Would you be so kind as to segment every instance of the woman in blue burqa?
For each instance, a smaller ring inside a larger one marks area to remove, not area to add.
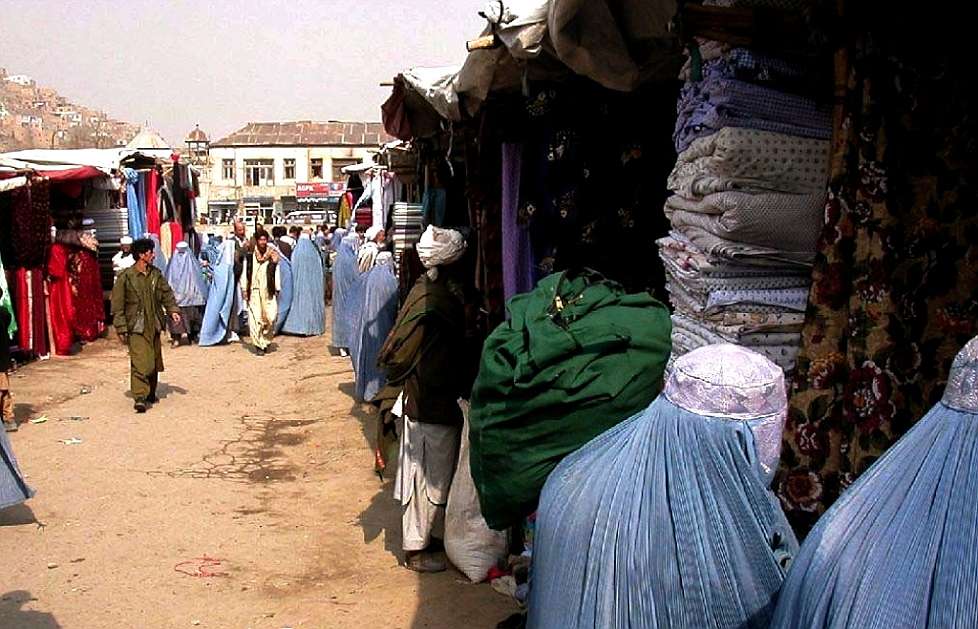
[[[165,276],[168,259],[164,254],[159,236],[157,234],[147,233],[142,237],[151,239],[154,244],[154,249],[155,255],[152,264],[160,270]]]
[[[325,329],[324,273],[320,252],[308,234],[302,234],[293,252],[291,260],[292,272],[292,299],[290,309],[281,329],[282,333],[304,336],[314,336],[323,334]]]
[[[783,372],[765,357],[735,345],[712,345],[691,352],[677,359],[663,391],[648,408],[599,436],[562,461],[547,479],[539,504],[530,581],[528,628],[575,628],[768,629],[787,564],[798,545],[778,502],[768,487],[778,463],[787,404]]]
[[[356,317],[356,311],[359,306],[359,296],[355,294],[360,273],[357,264],[357,254],[360,244],[358,235],[353,231],[343,237],[339,245],[333,271],[333,306],[332,345],[345,354],[352,342],[353,330]]]
[[[207,300],[208,289],[200,264],[187,243],[180,241],[177,246],[167,266],[166,278],[173,291],[175,299],[182,312],[182,319],[180,323],[170,323],[170,330],[174,343],[187,344],[199,337],[203,316],[203,310]]]
[[[279,249],[280,253],[277,264],[280,286],[276,295],[277,305],[277,316],[274,328],[275,335],[280,333],[284,325],[290,311],[294,293],[292,263],[289,257],[284,255]],[[271,243],[268,245],[274,247]]]
[[[953,362],[943,398],[852,485],[815,524],[792,565],[780,596],[772,628],[788,629],[857,628],[861,629],[978,627],[978,337],[964,346]]]
[[[20,470],[8,437],[4,430],[0,427],[0,510],[23,502],[32,497],[35,493],[27,484]]]
[[[213,267],[213,280],[209,290],[200,335],[199,344],[203,346],[217,345],[232,340],[236,340],[236,330],[238,318],[243,309],[243,301],[239,286],[234,277],[235,239],[228,239],[221,246],[221,256],[217,265]]]
[[[398,312],[398,282],[394,272],[393,254],[389,252],[382,252],[377,255],[373,268],[365,274],[362,305],[353,332],[353,342],[350,349],[355,377],[355,398],[359,401],[372,401],[377,392],[387,384],[384,373],[377,365],[378,354],[395,322]]]

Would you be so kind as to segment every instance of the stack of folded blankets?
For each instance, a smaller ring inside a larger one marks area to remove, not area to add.
[[[423,205],[400,202],[396,202],[393,208],[391,241],[393,241],[395,261],[395,268],[400,268],[400,260],[404,251],[415,246],[419,240],[423,230]]]
[[[686,65],[674,140],[679,157],[667,184],[673,193],[664,206],[672,228],[669,236],[658,240],[673,308],[673,359],[702,345],[727,342],[745,346],[764,355],[787,371],[793,370],[800,342],[814,253],[824,217],[831,124],[828,108],[803,95],[808,83],[805,66],[740,48],[727,49],[707,42],[700,74]]]

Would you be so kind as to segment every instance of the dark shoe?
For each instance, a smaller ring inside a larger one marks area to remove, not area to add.
[[[422,551],[409,553],[405,560],[405,566],[410,570],[421,573],[431,573],[442,572],[447,569],[447,564],[445,560],[437,556],[427,552]]]
[[[142,401],[137,401],[134,405],[134,409],[136,413],[145,413],[147,409],[146,403]]]
[[[157,397],[155,393],[152,393],[154,394],[150,394],[146,399],[146,402],[150,404],[154,404],[158,402],[159,402],[159,398]]]

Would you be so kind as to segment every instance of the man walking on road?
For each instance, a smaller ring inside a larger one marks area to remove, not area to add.
[[[166,313],[178,325],[182,320],[180,311],[171,288],[161,272],[153,264],[155,253],[154,243],[148,239],[138,239],[133,246],[135,264],[120,274],[113,288],[111,303],[115,327],[121,342],[128,347],[131,361],[131,392],[134,399],[134,408],[137,413],[145,412],[148,404],[157,402],[156,392],[159,372],[164,371],[160,335],[166,324]]]
[[[278,253],[274,248],[268,246],[268,234],[261,229],[255,233],[255,250],[245,258],[244,295],[248,308],[248,316],[250,335],[257,354],[264,355],[274,335],[277,312],[276,296],[278,289],[277,267]]]

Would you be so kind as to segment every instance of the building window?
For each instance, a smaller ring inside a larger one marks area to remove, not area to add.
[[[229,181],[235,180],[235,163],[233,159],[222,159],[222,167],[223,179]]]
[[[274,185],[274,161],[270,159],[259,159],[257,160],[245,160],[245,185],[251,186]]]
[[[341,181],[345,178],[342,172],[342,168],[356,164],[360,161],[356,159],[338,158],[334,158],[332,161],[332,181]]]
[[[292,158],[285,158],[284,161],[284,178],[287,180],[294,180],[295,178],[296,160]]]
[[[312,179],[323,179],[323,158],[315,158],[311,160],[310,168]]]

